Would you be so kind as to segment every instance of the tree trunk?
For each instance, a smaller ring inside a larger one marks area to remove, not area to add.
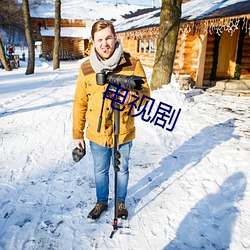
[[[61,0],[55,0],[55,30],[54,37],[55,37],[54,41],[53,58],[53,70],[60,68],[59,47],[60,49],[60,32],[61,24],[60,26],[61,20]]]
[[[3,44],[2,43],[1,36],[0,39],[0,59],[1,63],[6,71],[11,71],[11,69],[6,59],[6,57]]]
[[[160,17],[160,27],[157,48],[152,77],[151,83],[150,85],[152,90],[159,88],[161,88],[163,84],[167,84],[170,83],[174,60],[179,28],[181,13],[181,6],[182,0],[162,0],[162,5]]]
[[[24,20],[25,34],[28,47],[28,63],[25,75],[33,74],[34,73],[35,63],[35,56],[34,43],[32,35],[32,30],[30,18],[29,1],[27,0],[22,0],[22,6],[24,18]]]

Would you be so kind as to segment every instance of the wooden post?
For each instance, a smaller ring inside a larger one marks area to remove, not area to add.
[[[204,34],[200,34],[199,39],[199,47],[198,62],[196,76],[195,80],[197,88],[198,87],[202,87],[203,85],[204,72],[205,64],[206,55],[207,41],[207,35],[205,36]]]
[[[142,45],[142,39],[139,39],[139,53],[141,53]]]
[[[143,50],[144,54],[146,54],[146,50],[147,44],[146,45],[147,42],[145,37],[143,40],[144,48],[144,52]]]

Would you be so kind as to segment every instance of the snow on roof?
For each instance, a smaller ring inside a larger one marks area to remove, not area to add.
[[[136,16],[132,18],[124,19],[120,19],[115,22],[114,23],[116,32],[119,32],[128,30],[137,29],[143,27],[147,27],[159,25],[160,21],[160,9],[156,9],[156,10],[145,14]]]
[[[119,18],[123,15],[128,14],[142,8],[149,8],[150,6],[135,5],[129,4],[118,4],[107,2],[98,2],[91,0],[84,0],[86,1],[78,0],[61,0],[62,4],[61,5],[61,19],[82,20],[92,20],[101,19],[101,18],[110,20]],[[38,8],[30,10],[31,17],[50,18],[54,18],[55,16],[54,9],[55,11],[55,4],[51,1],[47,0],[46,3],[42,4]]]
[[[226,11],[223,15],[223,13],[221,10],[230,8],[236,10],[233,12],[231,12],[231,15],[236,15],[250,13],[250,1],[248,0],[195,0],[191,0],[191,1],[186,3],[182,5],[182,19],[188,21],[205,19],[210,18],[221,17],[226,16]],[[215,12],[222,13],[218,16],[217,16],[210,17],[208,16]],[[220,10],[221,12],[218,11]]]
[[[77,27],[61,27],[61,37],[75,37],[85,39],[89,39],[91,36],[91,28]],[[49,27],[51,28],[45,28],[47,29],[41,28],[41,32],[40,30],[42,36],[49,36],[53,37],[54,35],[54,30],[56,29]]]
[[[250,13],[250,0],[192,0],[182,4],[182,15],[181,17],[182,21],[190,21],[206,19],[228,16],[238,15]],[[114,24],[117,32],[127,31],[130,30],[137,29],[145,27],[156,26],[160,24],[160,14],[161,8],[157,8],[153,11],[145,14],[134,16],[133,14],[131,18],[121,19],[117,20]]]

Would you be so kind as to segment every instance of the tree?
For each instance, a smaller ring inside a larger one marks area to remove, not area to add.
[[[174,60],[179,28],[181,13],[181,6],[182,0],[162,0],[162,4],[160,16],[160,25],[158,41],[156,54],[155,61],[153,69],[151,84],[150,85],[152,90],[162,87],[162,85],[170,83]]]
[[[10,71],[11,69],[6,59],[5,51],[4,50],[4,45],[3,47],[1,36],[0,38],[0,60],[2,65],[6,71]]]
[[[25,75],[33,74],[34,73],[35,63],[35,54],[34,43],[32,35],[31,23],[30,18],[29,1],[27,0],[22,0],[22,7],[23,11],[24,23],[25,32],[26,40],[28,47],[28,63]]]
[[[53,70],[60,68],[59,47],[60,49],[60,35],[61,17],[61,0],[55,0],[55,26],[54,41],[53,58]]]
[[[21,5],[15,0],[0,0],[0,28],[2,31],[0,35],[0,59],[2,66],[6,69],[4,70],[9,71],[11,70],[10,66],[7,61],[4,47],[4,43],[14,43],[14,38],[16,34],[22,34],[23,27],[22,24],[23,24],[22,13]]]
[[[21,4],[16,0],[0,0],[0,29],[4,30],[6,33],[5,42],[11,43],[14,42],[14,38],[18,33],[18,35],[22,34],[23,28],[23,18]]]

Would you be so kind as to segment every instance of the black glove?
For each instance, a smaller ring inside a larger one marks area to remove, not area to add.
[[[74,161],[77,162],[78,162],[83,158],[86,153],[86,149],[81,147],[80,145],[80,147],[76,147],[72,152],[72,156]]]

